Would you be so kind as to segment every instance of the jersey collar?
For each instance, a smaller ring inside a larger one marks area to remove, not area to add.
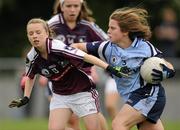
[[[131,46],[133,47],[137,47],[138,45],[138,38],[136,37],[132,43]]]
[[[59,20],[61,24],[65,24],[65,20],[62,13],[60,13],[59,16]]]

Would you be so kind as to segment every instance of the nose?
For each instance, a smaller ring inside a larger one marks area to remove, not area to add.
[[[34,33],[32,36],[33,39],[36,39],[37,37],[38,36]]]
[[[72,6],[70,8],[71,13],[72,12],[76,9]]]

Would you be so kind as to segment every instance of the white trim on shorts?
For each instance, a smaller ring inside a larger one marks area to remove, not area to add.
[[[53,95],[50,104],[50,111],[55,109],[64,108],[70,108],[74,113],[80,117],[82,117],[91,114],[98,113],[99,111],[99,97],[98,92],[94,89],[93,89],[89,92],[82,92],[70,95],[61,95],[53,93]]]

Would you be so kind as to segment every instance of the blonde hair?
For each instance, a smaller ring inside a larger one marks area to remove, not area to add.
[[[151,32],[150,28],[148,24],[147,17],[148,19],[148,13],[145,9],[135,8],[123,7],[125,8],[118,9],[116,10],[111,14],[110,19],[112,19],[118,21],[120,27],[122,32],[129,32],[129,37],[132,41],[135,37],[140,37],[145,39],[148,40],[151,38]]]
[[[46,31],[48,33],[49,37],[53,37],[54,35],[53,31],[50,29],[46,21],[40,18],[32,18],[32,19],[28,21],[27,26],[30,24],[39,23],[41,23]]]
[[[82,3],[82,4],[80,13],[77,20],[79,20],[83,19],[91,22],[95,22],[95,20],[92,16],[93,13],[92,12],[87,5],[86,1],[84,0],[80,2]],[[61,5],[60,0],[56,0],[53,7],[53,15],[55,15],[59,13],[62,13],[61,9],[62,3]]]

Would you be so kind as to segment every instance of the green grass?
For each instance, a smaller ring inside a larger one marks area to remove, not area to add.
[[[15,120],[16,119],[12,120],[0,120],[0,130],[48,130],[48,120],[44,119],[21,119]]]
[[[8,119],[2,120],[1,118],[0,123],[0,130],[48,130],[48,119],[22,119],[20,120],[21,119],[15,120],[16,119],[11,120],[13,119],[7,120]],[[164,122],[163,122],[165,129],[166,130],[179,130],[180,126],[180,121],[174,122],[170,121],[166,121]],[[84,126],[81,122],[81,126],[82,130],[85,130]],[[134,130],[136,130],[136,128],[131,129]]]

